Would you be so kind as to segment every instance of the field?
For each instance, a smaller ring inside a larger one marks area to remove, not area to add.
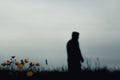
[[[5,80],[69,80],[67,79],[74,80],[120,80],[120,71],[113,71],[111,72],[105,69],[100,69],[102,70],[94,70],[96,71],[89,70],[85,70],[78,73],[70,73],[66,71],[58,72],[60,71],[50,71],[52,72],[48,71],[38,72],[33,72],[35,73],[31,75],[30,76],[30,73],[28,77],[27,71],[16,71],[4,70],[0,70],[0,79]]]
[[[106,67],[100,68],[99,60],[97,60],[96,67],[97,68],[92,69],[91,66],[92,65],[88,63],[90,62],[87,62],[87,67],[78,72],[71,72],[71,73],[67,71],[68,70],[63,68],[63,67],[52,70],[40,70],[40,65],[41,67],[40,63],[31,61],[28,60],[30,59],[22,59],[21,61],[17,61],[15,58],[15,56],[12,56],[11,59],[6,61],[1,64],[0,69],[0,80],[120,80],[120,69],[115,69],[111,70]]]

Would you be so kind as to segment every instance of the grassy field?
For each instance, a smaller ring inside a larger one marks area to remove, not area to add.
[[[108,69],[100,69],[98,70],[93,70],[95,71],[91,70],[84,70],[78,73],[70,73],[66,71],[62,71],[62,72],[56,70],[54,71],[47,71],[37,72],[33,72],[35,73],[31,75],[30,73],[28,76],[27,72],[29,71],[16,71],[4,70],[0,70],[0,79],[3,80],[69,80],[67,79],[74,80],[120,80],[120,71],[111,71],[113,72],[106,70]]]
[[[40,63],[32,61],[29,61],[29,59],[23,59],[20,61],[19,62],[16,58],[15,60],[15,56],[12,56],[11,59],[6,61],[1,64],[0,69],[0,80],[120,80],[120,69],[115,69],[111,70],[106,67],[100,68],[99,59],[97,60],[97,64],[94,66],[96,66],[93,70],[91,67],[91,63],[90,65],[88,61],[87,63],[87,67],[83,69],[83,70],[76,73],[75,72],[71,73],[66,71],[68,70],[63,68],[65,67],[58,68],[53,70],[41,70],[39,69],[41,65],[40,64]],[[27,64],[27,68],[26,66]]]

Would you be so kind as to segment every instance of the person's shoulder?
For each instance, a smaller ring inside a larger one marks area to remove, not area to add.
[[[68,43],[71,43],[72,41],[73,40],[69,40]]]
[[[67,43],[67,45],[71,45],[73,43],[72,40],[69,40]]]

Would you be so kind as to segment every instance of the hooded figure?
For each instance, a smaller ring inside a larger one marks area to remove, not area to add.
[[[72,39],[68,41],[67,45],[67,49],[68,63],[68,71],[71,72],[80,72],[81,70],[81,62],[84,62],[84,59],[83,59],[79,45],[78,38],[79,40],[79,33],[77,32],[73,32],[72,35]]]

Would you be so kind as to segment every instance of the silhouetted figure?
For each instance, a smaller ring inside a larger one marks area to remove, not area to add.
[[[73,32],[72,35],[72,39],[68,41],[67,45],[67,49],[68,63],[68,71],[71,72],[77,72],[81,71],[81,62],[85,61],[84,60],[82,56],[81,51],[79,47],[79,42],[78,41],[79,37],[79,33],[77,32]]]

